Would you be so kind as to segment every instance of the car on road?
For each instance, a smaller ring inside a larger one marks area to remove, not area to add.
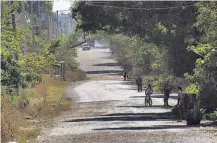
[[[83,51],[88,50],[90,50],[90,46],[88,44],[84,44],[82,48]]]
[[[92,48],[94,48],[94,43],[89,43],[89,46]]]

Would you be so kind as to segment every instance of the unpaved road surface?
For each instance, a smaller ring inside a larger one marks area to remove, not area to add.
[[[102,79],[120,79],[120,76],[123,70],[120,67],[117,63],[113,58],[113,57],[110,53],[109,49],[92,49],[89,51],[82,51],[80,48],[78,51],[78,56],[77,60],[80,64],[80,68],[84,70],[90,78],[95,80]]]
[[[209,135],[214,133],[214,130],[206,127],[187,127],[185,121],[178,122],[171,112],[171,106],[176,104],[177,94],[172,94],[168,104],[172,105],[168,107],[161,106],[163,105],[163,98],[161,94],[152,94],[153,106],[151,107],[144,107],[144,92],[138,93],[135,86],[128,81],[122,81],[120,78],[121,69],[111,57],[108,49],[93,49],[89,51],[83,51],[79,50],[78,57],[78,61],[80,62],[81,68],[85,70],[92,79],[82,84],[75,87],[74,89],[70,87],[67,90],[68,95],[72,97],[76,101],[76,105],[72,107],[72,110],[66,112],[62,115],[54,119],[52,126],[43,129],[41,136],[39,136],[35,142],[56,143],[126,143],[210,143],[214,142]],[[103,77],[101,81],[96,76],[105,77],[109,77],[106,81]],[[93,80],[95,77],[98,80]]]

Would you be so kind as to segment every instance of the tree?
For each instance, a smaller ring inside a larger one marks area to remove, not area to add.
[[[216,23],[217,17],[217,2],[201,2],[199,3],[198,4],[199,10],[199,14],[197,17],[197,21],[195,24],[198,28],[203,34],[203,35],[200,40],[197,41],[197,45],[189,47],[189,51],[190,50],[194,52],[200,56],[201,57],[197,59],[196,64],[196,68],[194,69],[194,73],[191,75],[186,74],[186,75],[193,83],[197,84],[200,90],[200,95],[201,103],[202,107],[206,109],[207,113],[208,112],[214,111],[217,107],[217,48],[216,50],[217,42],[217,21]]]
[[[86,1],[77,2],[72,9],[72,14],[77,21],[77,28],[81,28],[86,32],[92,32],[94,33],[98,30],[103,30],[109,33],[122,33],[126,35],[132,36],[136,35],[144,39],[144,43],[155,43],[159,47],[163,47],[167,52],[169,59],[168,67],[174,75],[182,77],[183,74],[187,72],[192,72],[195,65],[195,60],[199,57],[194,53],[185,49],[190,45],[187,41],[189,37],[195,36],[195,29],[191,25],[196,22],[196,16],[197,8],[194,4],[197,2],[158,2],[160,1],[154,2],[132,2],[123,2],[125,1],[118,2],[110,1],[102,2],[98,3]]]

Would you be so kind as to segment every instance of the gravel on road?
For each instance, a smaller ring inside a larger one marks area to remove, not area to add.
[[[171,107],[177,103],[177,94],[170,94],[169,104],[172,106],[167,107],[163,106],[163,98],[162,94],[158,94],[156,93],[151,96],[153,101],[153,107],[144,107],[144,92],[140,93],[137,92],[135,85],[128,81],[123,81],[120,77],[121,69],[113,58],[110,57],[110,53],[108,49],[92,49],[89,51],[83,51],[79,49],[77,61],[80,62],[80,67],[87,72],[89,77],[92,77],[90,81],[87,81],[73,88],[69,87],[66,92],[76,104],[71,110],[54,119],[51,126],[43,129],[41,135],[33,142],[56,143],[73,143],[71,142],[80,143],[212,143],[215,141],[212,139],[215,129],[210,127],[187,127],[185,121],[177,122],[177,118],[171,113]],[[102,77],[102,79],[93,80],[97,76]]]

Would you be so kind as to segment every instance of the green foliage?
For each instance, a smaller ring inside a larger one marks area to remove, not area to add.
[[[167,7],[191,5],[197,2],[187,2],[181,1],[171,2],[147,1],[138,2],[130,1],[125,2],[123,1],[118,2],[114,1],[108,1],[102,2],[100,7],[96,7],[88,4],[95,3],[90,1],[80,1],[75,3],[72,9],[72,15],[79,21],[78,28],[80,28],[87,32],[97,33],[98,29],[106,32],[109,34],[118,34],[130,37],[134,37],[142,43],[143,43],[144,49],[140,49],[140,54],[138,59],[134,60],[135,64],[139,66],[147,65],[146,69],[149,71],[153,68],[157,74],[158,73],[163,70],[179,77],[182,77],[183,74],[187,72],[192,73],[195,65],[195,60],[199,57],[194,53],[186,50],[189,44],[187,43],[188,39],[198,36],[198,30],[192,26],[196,21],[197,7],[189,7],[173,9],[166,9],[162,10],[158,9],[156,10],[155,8],[163,7]],[[148,65],[149,61],[153,60],[152,54],[156,54],[157,51],[158,60]],[[123,7],[149,9],[154,9],[152,10],[126,9]],[[118,9],[116,8],[108,8],[105,6],[117,6],[122,8]],[[136,67],[136,72],[140,73],[144,71],[137,67]],[[152,57],[145,59],[145,61],[139,57],[148,56],[147,55]],[[133,46],[128,40],[126,44]],[[141,50],[147,49],[144,53],[141,53]],[[156,46],[159,50],[154,50]],[[142,45],[138,46],[141,47]]]
[[[214,122],[217,121],[217,109],[212,113],[211,113],[208,115],[210,119]]]
[[[49,40],[46,35],[47,29],[42,26],[40,37],[38,34],[38,28],[35,28],[35,46],[36,47],[32,48],[32,39],[30,29],[31,31],[31,27],[28,23],[26,28],[19,22],[21,21],[16,22],[16,25],[12,25],[11,20],[11,13],[10,9],[11,7],[11,3],[6,1],[2,3],[1,8],[1,15],[2,29],[1,38],[2,42],[1,47],[1,63],[2,67],[1,70],[2,80],[2,85],[10,86],[12,85],[17,87],[19,83],[24,87],[33,86],[38,83],[41,79],[41,74],[48,74],[52,75],[55,74],[59,74],[59,68],[55,65],[60,61],[66,61],[66,69],[71,71],[77,69],[77,64],[75,60],[76,54],[75,49],[70,49],[71,45],[77,42],[81,36],[81,32],[80,31],[69,36],[64,39],[53,39]],[[15,1],[12,6],[15,12],[15,16],[20,15],[20,19],[23,16],[19,13],[22,11],[22,2]],[[45,7],[48,11],[52,11],[52,2],[40,2],[41,7]],[[38,11],[37,13],[38,2],[33,2],[33,14],[34,19],[38,19]],[[24,36],[27,40],[27,49],[28,53],[24,55],[22,52],[24,44]],[[30,2],[24,2],[25,10],[29,11]],[[43,8],[41,12],[45,12]],[[15,32],[14,28],[15,26]]]
[[[86,73],[83,71],[79,69],[78,70],[68,71],[66,73],[66,77],[67,81],[74,81],[72,82],[76,81],[79,81],[87,79],[86,78]]]
[[[72,75],[77,80],[78,78],[83,79],[85,78],[85,73],[77,69],[77,64],[75,61],[76,53],[75,49],[70,49],[72,43],[77,41],[80,37],[81,33],[78,33],[71,35],[65,39],[47,39],[47,22],[41,23],[41,32],[39,36],[39,27],[34,27],[34,40],[35,44],[33,49],[32,44],[32,36],[30,23],[27,23],[26,27],[24,27],[24,17],[22,13],[22,3],[24,3],[25,10],[30,14],[30,5],[33,4],[33,15],[28,16],[33,16],[34,19],[33,24],[37,26],[39,17],[38,12],[38,4],[40,4],[42,13],[48,13],[52,16],[52,2],[42,1],[38,2],[8,1],[1,1],[1,45],[0,49],[1,55],[1,78],[2,116],[2,132],[1,134],[3,142],[7,142],[13,139],[17,139],[20,142],[25,142],[31,138],[35,138],[39,133],[38,129],[29,130],[24,133],[20,129],[32,124],[27,122],[23,117],[23,113],[32,115],[39,114],[47,118],[60,113],[60,111],[67,110],[70,108],[71,102],[63,99],[64,91],[65,86],[69,86],[67,82],[51,79],[45,85],[42,81],[42,75],[47,75],[60,74],[60,68],[55,66],[59,60],[65,60],[66,62],[67,70],[70,69],[69,71],[76,70]],[[44,97],[46,89],[48,94],[47,106],[44,106],[41,101],[42,97]],[[29,88],[37,87],[39,84],[42,88],[40,93],[43,95],[38,96],[37,92]],[[23,108],[27,104],[27,99],[32,101],[27,109],[20,111],[19,105]],[[15,17],[15,23],[12,23],[13,19],[13,14]],[[21,92],[18,92],[20,88],[21,86],[22,88]],[[26,48],[24,53],[24,43]],[[32,106],[35,102],[37,106]],[[25,44],[24,38],[27,40]],[[22,93],[22,96],[18,96]]]
[[[217,56],[217,52],[216,48],[217,44],[216,40],[217,26],[217,3],[215,2],[199,2],[198,4],[199,10],[199,14],[197,17],[197,21],[195,24],[200,31],[203,32],[203,35],[197,43],[197,45],[189,47],[188,49],[194,52],[199,55],[201,57],[197,59],[195,68],[193,74],[185,74],[186,77],[191,80],[192,83],[197,83],[195,84],[199,85],[200,91],[200,96],[201,104],[202,108],[206,109],[206,112],[210,112],[214,111],[217,107]]]
[[[209,52],[213,51],[213,46],[209,44],[202,44],[200,43],[196,46],[189,46],[187,49],[194,52],[199,55],[203,57],[209,53]]]
[[[12,61],[12,56],[7,56],[7,59],[6,57],[3,53],[2,55],[1,60],[1,78],[2,76],[1,81],[2,85],[9,85],[7,86],[13,85],[17,85],[20,79],[20,75],[19,66],[13,59]]]
[[[87,32],[91,32],[96,33],[107,39],[109,39],[112,51],[114,51],[117,58],[130,72],[130,74],[134,76],[138,74],[158,74],[173,75],[182,78],[185,76],[185,81],[189,81],[192,83],[186,88],[186,92],[197,93],[200,95],[201,105],[207,111],[214,111],[217,107],[217,48],[216,50],[217,42],[216,38],[217,32],[217,2],[194,2],[197,6],[191,7],[186,7],[182,9],[150,10],[151,11],[108,8],[102,6],[111,6],[113,5],[121,7],[133,7],[150,8],[161,7],[191,5],[192,2],[112,2],[101,2],[102,7],[96,7],[88,5],[95,2],[83,2],[76,2],[72,10],[72,14],[79,22],[78,28],[80,28]],[[162,75],[163,76],[155,80],[160,83],[155,83],[158,85],[166,80],[166,77]],[[109,36],[101,32],[97,32],[97,30],[102,30],[110,34]],[[182,85],[178,80],[176,86]],[[175,77],[170,83],[176,81]]]
[[[199,94],[199,90],[197,86],[198,85],[192,84],[191,84],[185,88],[184,92],[188,94],[197,94],[198,95]]]
[[[137,36],[128,36],[121,34],[108,34],[102,31],[97,31],[97,33],[90,36],[87,38],[91,39],[95,38],[96,39],[103,39],[107,40],[110,44],[110,50],[114,52],[116,56],[118,61],[122,64],[123,67],[128,69],[130,71],[130,75],[133,77],[144,74],[148,73],[160,73],[168,69],[162,66],[165,66],[164,61],[165,61],[163,57],[162,50],[158,48],[155,44],[151,43],[147,43]]]
[[[74,48],[72,48],[75,43],[79,43],[78,40],[79,39],[81,35],[81,31],[78,31],[74,33],[69,35],[68,37],[64,37],[60,44],[60,45],[57,49],[55,53],[56,59],[58,61],[65,61],[66,65],[66,71],[72,72],[71,71],[77,70],[78,66],[78,65],[75,59],[77,56],[76,49]]]

